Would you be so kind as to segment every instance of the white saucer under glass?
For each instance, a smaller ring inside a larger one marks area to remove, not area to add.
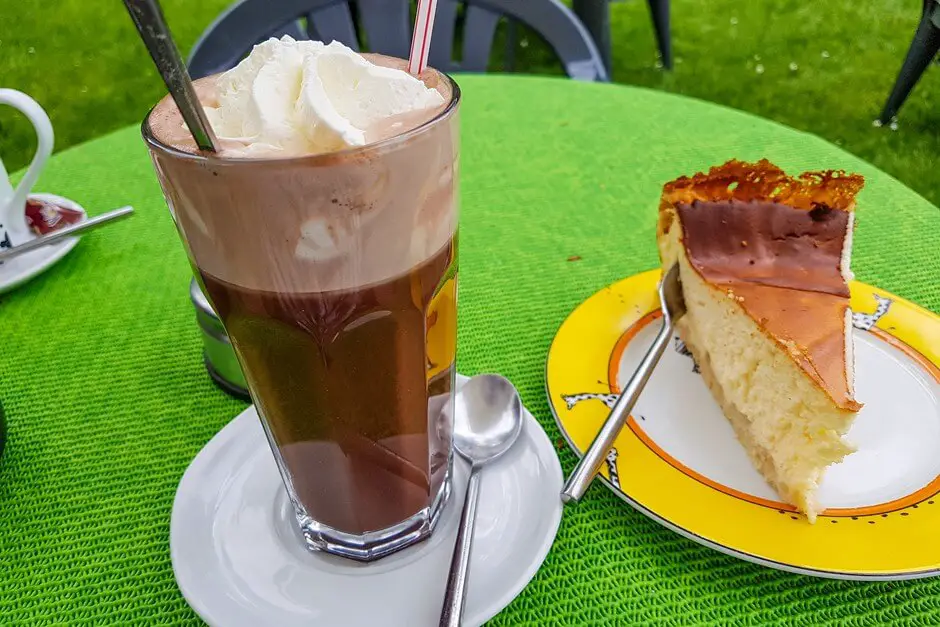
[[[223,428],[195,458],[180,482],[173,508],[170,535],[171,556],[177,582],[188,603],[208,624],[220,626],[397,625],[412,627],[437,625],[470,468],[455,455],[453,494],[431,539],[369,564],[307,551],[297,529],[293,512],[255,409],[251,407]],[[554,449],[543,429],[527,411],[522,435],[511,451],[483,472],[471,560],[465,625],[479,625],[495,615],[519,594],[537,571],[554,541],[561,515],[562,472]]]

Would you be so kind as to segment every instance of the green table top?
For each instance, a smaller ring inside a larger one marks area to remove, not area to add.
[[[0,299],[0,395],[9,421],[9,444],[0,464],[0,624],[199,624],[175,586],[168,549],[169,516],[178,480],[196,453],[245,405],[216,389],[203,368],[200,339],[187,293],[190,271],[136,126],[53,156],[37,188],[74,198],[94,214],[128,203],[138,209],[136,217],[89,236],[56,268]],[[940,211],[884,173],[817,138],[754,117],[706,103],[647,90],[542,78],[465,76],[462,116],[461,295],[459,321],[459,369],[466,374],[498,370],[519,385],[524,401],[558,446],[563,469],[569,473],[576,459],[562,444],[544,395],[544,361],[555,330],[574,307],[605,284],[656,266],[655,217],[662,183],[731,158],[768,158],[789,170],[844,168],[864,174],[868,182],[860,197],[853,267],[860,280],[878,285],[936,312],[940,311]],[[821,580],[769,570],[730,558],[673,534],[632,509],[598,484],[578,507],[566,510],[555,545],[531,585],[491,624],[762,623],[778,622],[876,624],[905,618],[918,625],[940,623],[940,580],[864,584]]]

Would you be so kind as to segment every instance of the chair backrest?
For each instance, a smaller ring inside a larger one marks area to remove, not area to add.
[[[370,51],[401,58],[408,57],[412,27],[410,0],[239,0],[219,16],[204,32],[190,54],[189,70],[194,79],[233,68],[250,50],[252,46],[272,36],[279,37],[286,34],[298,39],[337,40],[355,50],[366,48]],[[569,76],[578,80],[608,81],[604,64],[591,37],[573,12],[557,0],[438,0],[429,62],[431,66],[447,72],[486,72],[498,20],[505,17],[525,24],[541,36],[552,48]],[[463,23],[462,53],[458,62],[452,57],[458,21]],[[458,20],[460,4],[464,6],[463,19]]]

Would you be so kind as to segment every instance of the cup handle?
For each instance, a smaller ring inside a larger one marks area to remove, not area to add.
[[[25,205],[28,194],[34,186],[45,163],[52,152],[54,143],[54,131],[48,116],[41,106],[34,100],[24,93],[11,89],[0,88],[0,104],[6,104],[18,110],[28,118],[34,127],[37,137],[37,150],[24,176],[15,189],[9,205],[5,208],[0,207],[0,215],[4,209],[9,209],[7,229],[18,234],[25,233],[27,229],[25,218]],[[21,212],[17,214],[17,207],[21,208]]]

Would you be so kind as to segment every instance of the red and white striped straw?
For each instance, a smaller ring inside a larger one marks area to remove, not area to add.
[[[413,35],[409,57],[408,72],[417,77],[427,66],[437,0],[418,0],[417,10]]]

